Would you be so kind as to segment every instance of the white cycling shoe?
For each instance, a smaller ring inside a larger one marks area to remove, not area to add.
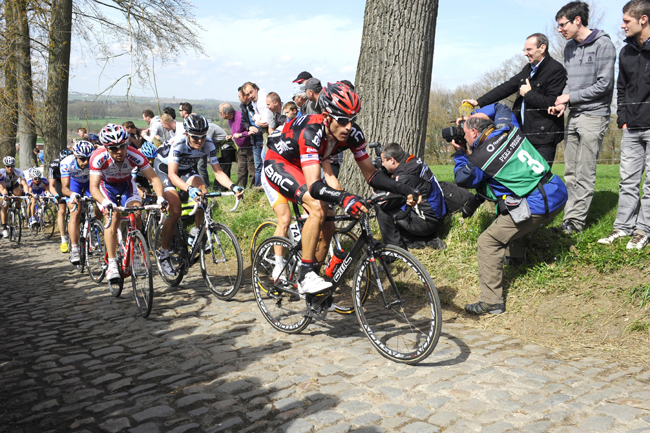
[[[120,279],[121,277],[120,272],[118,268],[117,263],[110,261],[109,260],[108,270],[107,268],[106,276],[107,280],[111,281]]]
[[[168,276],[172,277],[176,276],[176,273],[174,269],[171,260],[172,259],[168,256],[164,258],[160,258],[159,261],[164,273]]]
[[[80,262],[80,255],[79,250],[72,249],[71,252],[69,261],[74,265],[78,265]]]
[[[9,233],[7,229],[3,229],[2,232],[2,236],[3,238],[7,238],[9,237]]]
[[[328,289],[332,287],[332,283],[325,281],[322,277],[318,275],[313,271],[307,273],[303,281],[298,285],[298,289],[300,294],[313,294],[321,292]]]

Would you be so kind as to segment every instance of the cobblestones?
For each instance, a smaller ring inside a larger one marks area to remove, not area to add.
[[[179,288],[167,288],[156,278],[154,311],[149,319],[138,318],[127,279],[121,298],[111,297],[105,284],[96,285],[73,269],[54,244],[29,236],[18,249],[0,240],[0,320],[0,408],[0,433],[65,432],[169,432],[296,432],[342,433],[347,432],[539,432],[650,432],[650,370],[592,359],[559,359],[539,345],[526,345],[506,335],[498,335],[445,322],[441,339],[433,355],[419,366],[398,365],[382,358],[363,337],[354,316],[329,315],[327,322],[313,324],[300,335],[288,335],[273,330],[261,317],[247,284],[232,302],[220,302],[206,290],[198,269],[193,268]]]

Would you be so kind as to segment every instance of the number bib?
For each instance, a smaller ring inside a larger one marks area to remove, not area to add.
[[[467,158],[474,164],[488,175],[520,197],[525,197],[534,190],[542,179],[551,169],[545,160],[516,126],[510,130],[488,139],[483,143],[473,149],[473,153]]]

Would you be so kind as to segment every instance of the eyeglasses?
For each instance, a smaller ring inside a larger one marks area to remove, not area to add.
[[[126,144],[119,144],[121,145],[107,146],[106,147],[109,151],[116,152],[117,152],[126,148]]]
[[[89,160],[89,158],[87,157],[76,157],[79,162],[85,162]]]
[[[558,23],[557,29],[562,30],[568,23],[572,23],[574,21],[572,20],[568,20],[563,23]]]
[[[194,141],[200,141],[206,139],[206,135],[198,135],[188,134],[189,137]]]
[[[351,118],[339,116],[338,117],[333,115],[331,115],[337,122],[338,124],[342,126],[346,126],[347,124],[356,120],[357,116],[355,116]]]

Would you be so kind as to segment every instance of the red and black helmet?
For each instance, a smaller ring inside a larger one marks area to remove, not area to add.
[[[323,88],[318,100],[319,104],[323,111],[337,117],[344,117],[351,118],[357,116],[361,108],[360,99],[358,95],[346,85],[340,82],[328,83],[327,87]]]

